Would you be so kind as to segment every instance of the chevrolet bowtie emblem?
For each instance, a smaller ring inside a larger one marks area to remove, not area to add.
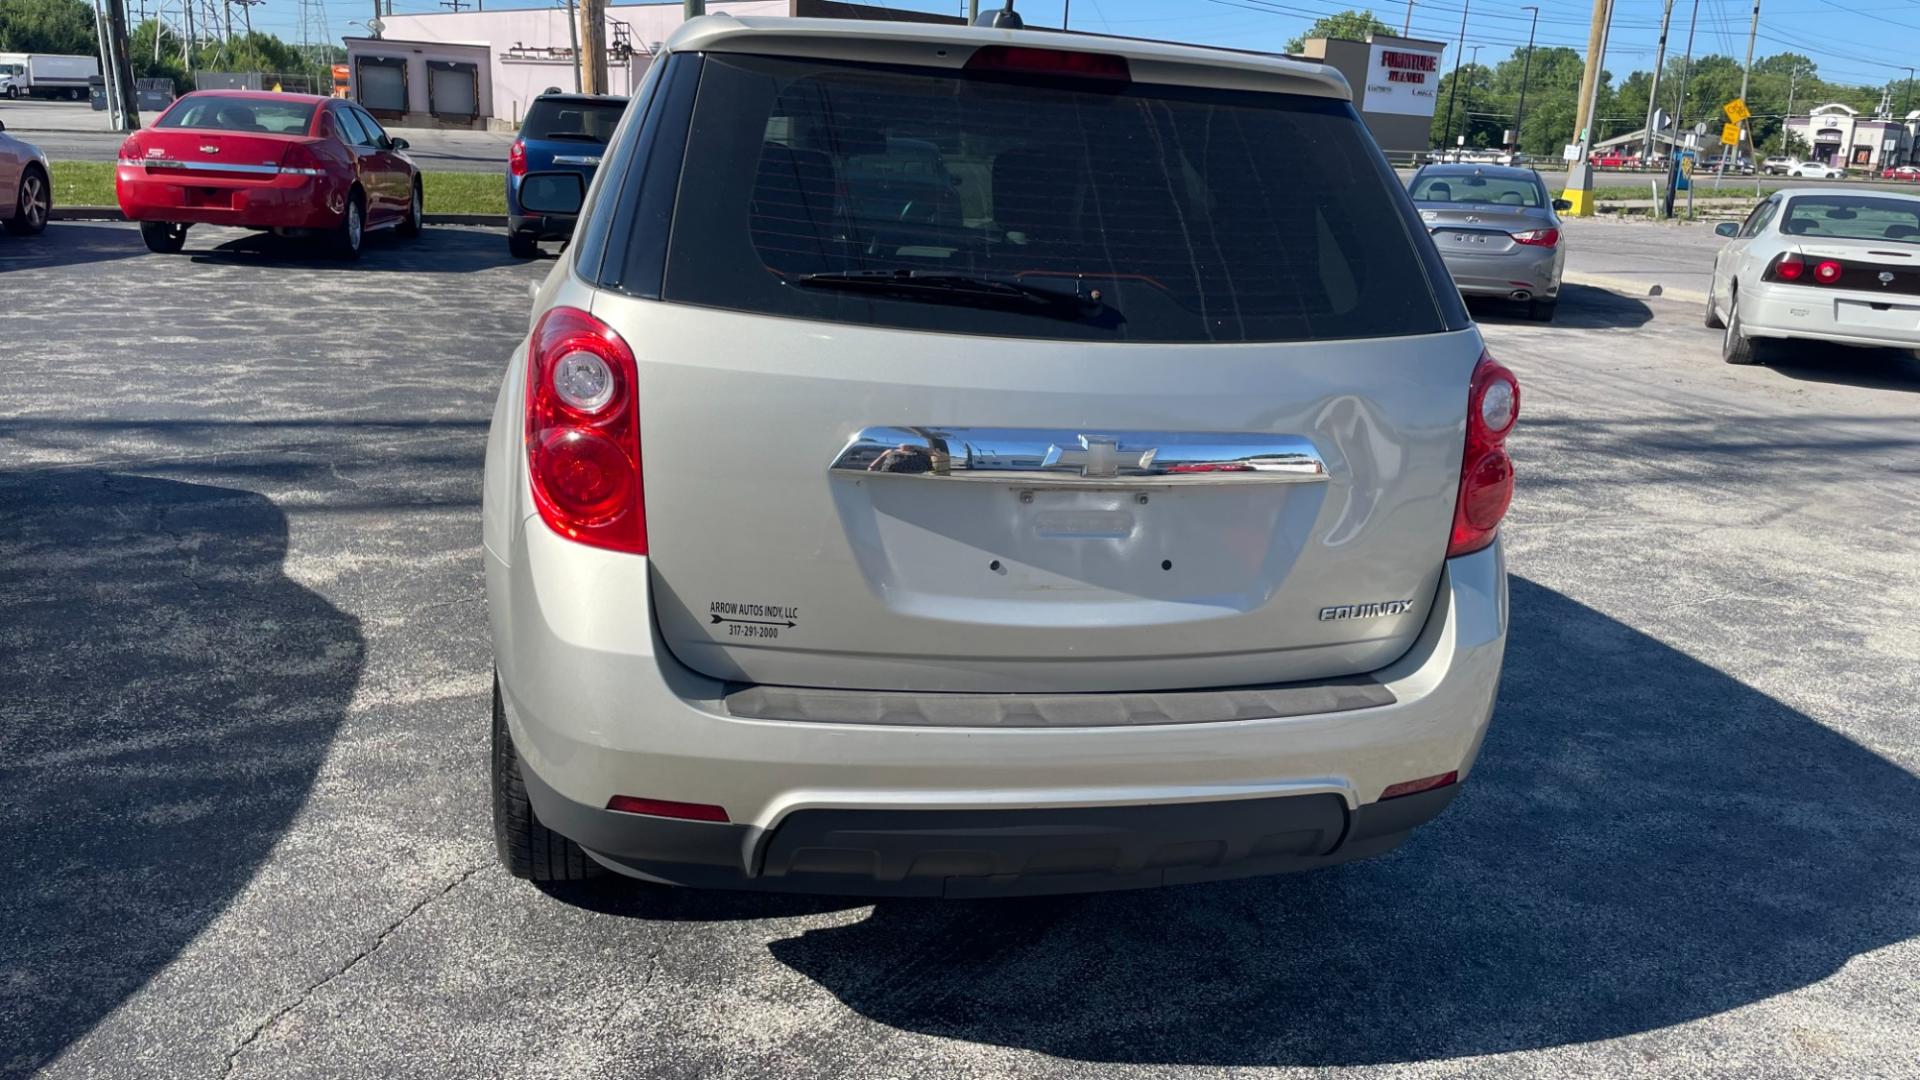
[[[1084,478],[1112,478],[1118,476],[1121,469],[1140,470],[1150,468],[1157,453],[1157,448],[1142,450],[1122,449],[1116,439],[1104,436],[1091,436],[1083,434],[1078,437],[1079,448],[1063,448],[1056,444],[1050,445],[1042,463],[1044,468],[1059,465],[1078,466]]]

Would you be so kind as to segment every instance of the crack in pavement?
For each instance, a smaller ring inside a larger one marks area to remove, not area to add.
[[[239,1055],[277,1023],[303,1006],[320,990],[348,973],[362,961],[380,949],[403,924],[430,904],[446,895],[465,882],[486,865],[484,861],[466,869],[436,891],[430,892],[384,928],[367,947],[357,952],[338,968],[304,988],[292,1001],[278,1009],[261,1022],[242,1040],[228,1052],[222,1076],[231,1078],[237,1065]]]

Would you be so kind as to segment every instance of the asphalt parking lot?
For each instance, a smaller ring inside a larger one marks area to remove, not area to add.
[[[1808,351],[1773,367],[1725,367],[1696,304],[1572,286],[1551,327],[1482,309],[1489,346],[1523,381],[1519,495],[1508,525],[1513,623],[1498,713],[1474,776],[1448,813],[1388,858],[1290,877],[1091,897],[991,902],[857,902],[612,887],[549,893],[506,877],[494,859],[486,796],[488,652],[479,549],[481,447],[504,358],[527,325],[527,284],[552,264],[512,262],[497,232],[435,227],[414,243],[380,235],[354,265],[239,232],[196,228],[182,257],[149,256],[125,225],[56,223],[38,240],[0,237],[6,405],[0,417],[0,951],[0,1075],[67,1077],[870,1077],[1361,1076],[1914,1077],[1920,1063],[1920,368],[1911,354]],[[1583,259],[1628,260],[1635,245],[1679,249],[1656,234],[1599,234]]]

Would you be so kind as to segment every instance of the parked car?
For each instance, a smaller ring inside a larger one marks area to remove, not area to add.
[[[1302,869],[1385,850],[1442,809],[1472,769],[1497,689],[1508,607],[1498,530],[1514,476],[1503,446],[1520,400],[1512,374],[1492,360],[1431,242],[1332,69],[1306,61],[1131,39],[886,22],[701,19],[675,31],[615,142],[577,235],[534,296],[531,334],[509,361],[487,447],[482,520],[496,676],[492,794],[498,850],[514,875],[556,881],[601,869],[686,885],[947,896],[1132,887]],[[959,223],[883,213],[839,193],[849,159],[871,174],[924,158],[932,144],[967,203]],[[584,185],[576,178],[525,192],[528,213],[577,211]]]
[[[1760,170],[1767,175],[1787,175],[1795,168],[1800,165],[1799,161],[1790,157],[1780,156],[1775,156],[1764,159]]]
[[[1802,162],[1796,164],[1788,170],[1788,175],[1801,178],[1830,179],[1844,179],[1847,174],[1843,169],[1821,162]]]
[[[536,98],[527,111],[519,134],[509,149],[506,191],[509,221],[508,243],[511,254],[520,258],[535,258],[540,240],[565,239],[572,235],[574,216],[527,214],[520,201],[521,186],[528,175],[558,171],[576,173],[589,180],[600,165],[605,148],[626,109],[626,97],[567,94],[546,94]]]
[[[420,234],[424,212],[421,180],[403,139],[391,138],[360,105],[341,99],[271,92],[199,91],[182,96],[150,126],[129,136],[121,146],[116,177],[116,196],[126,218],[139,222],[142,236],[150,251],[178,253],[192,224],[224,225],[325,238],[338,257],[358,257],[368,231],[390,228],[410,237]]]
[[[1431,165],[1420,169],[1408,184],[1412,197],[1457,287],[1464,295],[1507,298],[1527,305],[1529,318],[1551,322],[1556,310],[1566,252],[1558,211],[1569,205],[1552,197],[1536,171],[1509,167],[1466,165]]]
[[[1617,150],[1596,152],[1591,155],[1589,160],[1593,166],[1601,168],[1622,168],[1628,166],[1631,162],[1629,157],[1625,152]]]
[[[1912,349],[1920,346],[1920,196],[1890,193],[1867,194],[1845,189],[1799,188],[1777,192],[1758,206],[1743,223],[1722,223],[1715,231],[1730,240],[1716,256],[1705,318],[1707,326],[1723,329],[1723,359],[1732,364],[1761,363],[1780,342],[1796,340],[1855,346]]]
[[[47,158],[37,147],[6,133],[4,123],[0,123],[0,224],[13,235],[36,235],[44,231],[50,216],[52,204],[51,173]]]
[[[1920,180],[1920,166],[1912,165],[1901,165],[1884,168],[1881,174],[1881,179],[1912,182]]]

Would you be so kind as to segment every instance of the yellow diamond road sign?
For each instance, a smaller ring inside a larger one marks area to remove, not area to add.
[[[1735,99],[1724,106],[1725,113],[1730,121],[1734,124],[1741,124],[1751,117],[1751,112],[1743,99]]]
[[[1735,146],[1739,145],[1741,128],[1737,123],[1724,125],[1720,141],[1726,145]]]

